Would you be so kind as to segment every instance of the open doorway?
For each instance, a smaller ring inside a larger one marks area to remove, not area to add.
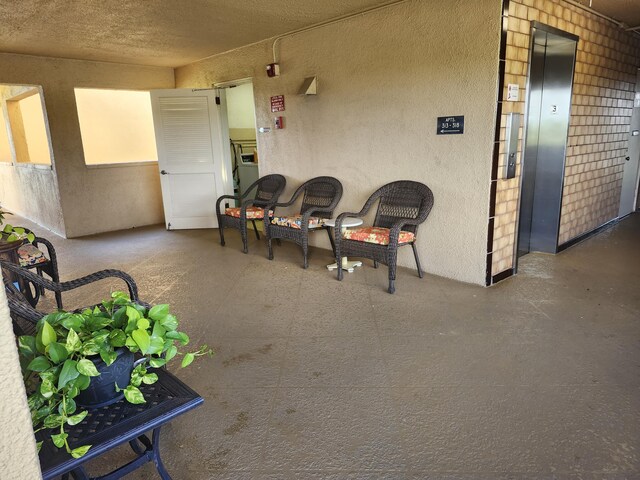
[[[229,137],[234,185],[234,193],[241,194],[259,178],[259,160],[256,131],[255,105],[252,80],[249,78],[240,80],[216,84],[216,88],[225,88]],[[256,192],[251,192],[247,198],[251,198]]]
[[[517,250],[517,257],[533,252],[557,253],[564,176],[566,149],[569,124],[573,78],[578,37],[533,21],[530,61],[525,143],[523,160]]]
[[[250,78],[216,85],[217,88],[225,88],[229,136],[234,184],[234,190],[241,193],[259,177],[259,161],[256,134],[255,105],[253,91],[253,85]]]

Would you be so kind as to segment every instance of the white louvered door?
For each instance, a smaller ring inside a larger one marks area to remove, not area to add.
[[[215,205],[218,196],[233,193],[227,119],[224,91],[206,90],[176,89],[172,90],[156,90],[151,92],[151,100],[158,155],[158,160],[166,225],[167,229],[218,228]],[[220,105],[216,105],[216,95],[220,100]]]

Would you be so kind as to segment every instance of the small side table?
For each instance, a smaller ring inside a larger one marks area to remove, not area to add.
[[[43,480],[52,480],[60,476],[64,479],[68,479],[70,474],[77,480],[117,480],[148,462],[154,462],[160,477],[164,480],[172,480],[160,459],[159,444],[161,426],[203,403],[202,397],[170,373],[162,369],[153,369],[158,376],[158,381],[151,385],[140,385],[147,402],[143,404],[132,404],[123,399],[111,405],[90,410],[84,421],[74,427],[66,427],[71,448],[87,444],[93,445],[86,455],[78,459],[74,459],[62,449],[55,448],[44,430],[36,434],[36,440],[45,440],[39,455]],[[127,442],[136,455],[135,459],[111,472],[98,477],[90,478],[84,468],[83,463],[100,456],[115,447]],[[144,433],[149,431],[153,431],[151,440]]]
[[[363,262],[359,261],[348,261],[348,257],[342,257],[342,268],[350,273],[354,271],[355,267],[361,267]],[[363,224],[363,220],[360,218],[348,218],[343,219],[342,226],[342,232],[346,231],[346,228],[359,226]],[[331,227],[335,227],[336,219],[329,219],[324,222],[324,226]],[[329,271],[332,271],[338,268],[337,262],[326,266]]]

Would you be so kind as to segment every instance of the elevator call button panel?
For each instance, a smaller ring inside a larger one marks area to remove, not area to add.
[[[514,178],[516,173],[516,165],[521,114],[512,112],[508,114],[507,119],[506,131],[505,142],[506,140],[505,149],[505,167],[504,178],[507,179]]]

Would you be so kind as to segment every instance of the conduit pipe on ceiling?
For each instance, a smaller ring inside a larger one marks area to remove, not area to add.
[[[278,63],[276,49],[277,43],[283,38],[300,33],[337,23],[354,17],[363,15],[377,11],[398,4],[403,3],[408,0],[398,0],[386,4],[373,7],[357,13],[343,15],[311,26],[305,27],[285,33],[274,38],[272,46],[273,60],[274,63]],[[606,15],[591,8],[591,1],[589,7],[574,0],[564,0],[565,2],[589,12],[590,13],[613,23],[620,28],[639,34],[640,26],[633,27],[629,28],[627,24]]]
[[[259,40],[255,42],[237,47],[229,50],[204,57],[188,64],[198,63],[202,61],[239,50],[251,46],[257,45],[269,40],[270,38],[274,38],[272,48],[274,59],[274,63],[277,63],[276,56],[276,43],[283,38],[300,33],[336,23],[357,16],[366,14],[409,1],[410,0],[395,0],[390,2],[380,5],[355,13],[346,14],[335,18],[312,25],[291,31],[277,36]]]
[[[410,0],[397,0],[359,12],[345,15],[338,17],[313,25],[288,32],[275,37],[272,46],[272,50],[274,63],[277,63],[276,46],[278,41],[286,37],[325,26],[340,22],[357,16],[363,15],[409,1]],[[599,12],[585,5],[573,0],[563,0],[565,2],[611,22],[623,29],[639,34],[640,26],[633,27],[629,28],[626,24]],[[223,52],[217,53],[203,58],[191,63],[197,63],[201,61],[238,50],[244,48],[262,43],[268,39],[264,39]]]
[[[640,29],[640,26],[629,28],[629,26],[623,22],[608,16],[589,7],[577,1],[573,0],[564,0],[564,2],[570,4],[574,6],[582,9],[592,14],[609,21],[613,23],[623,30],[628,31],[633,31],[634,33],[638,33],[637,30]]]

